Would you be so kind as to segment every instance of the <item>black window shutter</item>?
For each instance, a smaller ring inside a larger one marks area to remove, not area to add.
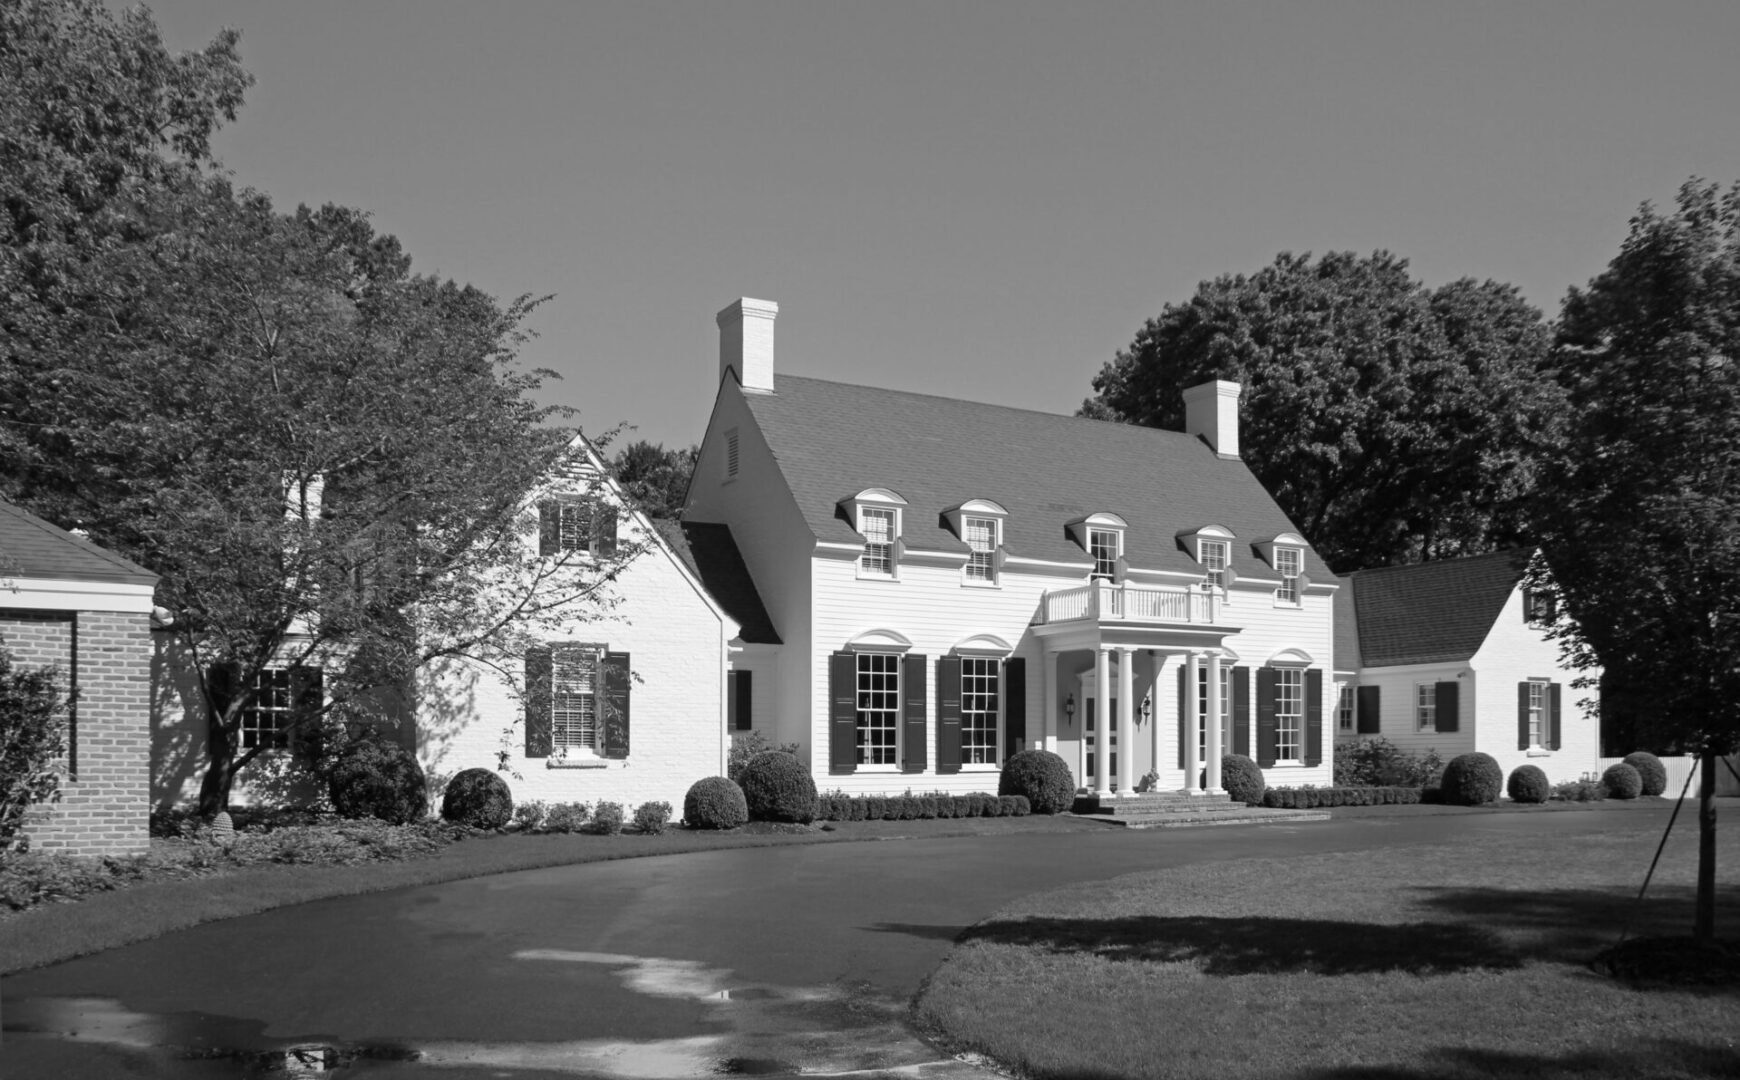
[[[320,749],[319,727],[312,718],[318,714],[324,703],[323,670],[318,667],[299,667],[291,670],[290,684],[293,713],[285,722],[291,725],[288,737],[298,748],[316,751]]]
[[[957,656],[942,656],[937,663],[937,771],[939,775],[954,774],[960,772],[962,755],[961,736],[961,704],[962,660]]]
[[[604,757],[612,759],[627,759],[630,748],[630,653],[606,653],[604,657],[603,681],[607,705],[604,718]]]
[[[1005,661],[1003,673],[1004,712],[1005,726],[1003,748],[1003,760],[1007,761],[1014,753],[1026,747],[1026,712],[1025,705],[1026,689],[1025,658],[1013,657]]]
[[[1181,663],[1178,673],[1177,768],[1182,769],[1186,768],[1186,742],[1189,730],[1187,711],[1188,702],[1187,695],[1187,666]]]
[[[1231,742],[1231,753],[1248,757],[1250,753],[1250,724],[1251,702],[1249,676],[1251,670],[1247,667],[1234,667],[1233,672],[1233,738]]]
[[[921,772],[926,769],[928,756],[927,733],[928,694],[926,673],[927,661],[925,656],[909,654],[902,658],[901,667],[902,699],[902,734],[901,759],[904,772]]]
[[[1319,669],[1307,669],[1305,673],[1305,726],[1304,765],[1317,767],[1322,761],[1324,711],[1323,706],[1323,672]]]
[[[1276,669],[1265,667],[1257,669],[1257,763],[1260,767],[1267,768],[1274,766],[1277,760],[1277,713],[1278,673]]]
[[[525,661],[525,753],[528,758],[546,758],[550,756],[552,744],[551,726],[553,653],[549,646],[535,646],[527,650]]]
[[[1374,686],[1358,686],[1356,695],[1357,709],[1356,734],[1381,734],[1381,687]]]
[[[615,555],[617,544],[618,516],[613,506],[601,502],[594,508],[593,529],[594,553],[602,557]]]
[[[737,684],[739,673],[734,671],[728,671],[727,676],[726,692],[727,722],[727,730],[737,730],[739,721],[739,710],[737,698]]]
[[[1549,749],[1557,750],[1561,748],[1562,727],[1561,722],[1561,684],[1555,682],[1550,685],[1550,721],[1551,743]]]
[[[538,503],[539,525],[539,555],[546,556],[558,554],[560,550],[560,504],[554,500],[543,500]]]
[[[753,730],[752,704],[753,700],[753,672],[745,670],[731,673],[735,683],[731,689],[732,702],[731,707],[734,713],[734,729],[744,731]]]
[[[1530,746],[1530,684],[1527,680],[1517,684],[1517,749],[1526,751]]]
[[[830,772],[834,774],[849,774],[855,771],[858,756],[856,699],[857,659],[855,654],[848,652],[836,652],[831,655],[829,666],[829,700],[830,704],[829,745]]]
[[[1452,681],[1436,682],[1434,704],[1435,730],[1440,733],[1451,733],[1459,731],[1459,683]]]

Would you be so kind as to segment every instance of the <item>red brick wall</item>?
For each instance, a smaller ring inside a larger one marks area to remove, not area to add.
[[[70,776],[63,780],[61,802],[37,809],[27,829],[33,850],[82,855],[142,853],[148,845],[150,631],[148,614],[98,611],[72,613],[0,610],[0,640],[21,666],[57,665],[79,690],[71,732]]]

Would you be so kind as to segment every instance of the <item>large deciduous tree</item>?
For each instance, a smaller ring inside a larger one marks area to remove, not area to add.
[[[1714,934],[1715,778],[1719,757],[1740,747],[1740,349],[1740,189],[1693,181],[1683,186],[1671,214],[1643,205],[1607,271],[1566,297],[1558,333],[1557,366],[1570,398],[1564,451],[1552,461],[1536,498],[1537,526],[1568,618],[1554,628],[1572,661],[1586,668],[1602,665],[1634,686],[1647,679],[1647,714],[1638,717],[1658,739],[1697,753],[1702,771],[1700,865],[1694,934],[1708,941]]]
[[[657,519],[674,519],[680,517],[700,447],[665,449],[663,445],[638,439],[624,447],[613,460],[613,469],[624,490],[648,516]]]
[[[1344,570],[1485,552],[1520,541],[1522,510],[1534,485],[1535,461],[1552,438],[1559,394],[1544,368],[1550,337],[1540,314],[1511,285],[1462,279],[1432,291],[1410,277],[1406,261],[1381,251],[1366,259],[1347,253],[1283,255],[1255,274],[1224,276],[1202,283],[1190,301],[1167,305],[1094,380],[1096,396],[1085,401],[1081,414],[1175,430],[1184,428],[1183,390],[1208,379],[1226,379],[1243,383],[1240,449],[1247,464],[1331,565]]]

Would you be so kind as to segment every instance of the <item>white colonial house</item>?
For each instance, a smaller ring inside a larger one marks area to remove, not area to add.
[[[754,728],[776,743],[796,743],[821,789],[857,793],[991,790],[1007,757],[1028,746],[1062,754],[1084,789],[1105,796],[1151,785],[1161,791],[1218,791],[1223,752],[1255,757],[1274,785],[1329,784],[1333,735],[1326,720],[1337,698],[1333,602],[1337,581],[1239,457],[1239,385],[1214,381],[1187,391],[1187,432],[1172,432],[774,373],[774,303],[743,298],[721,312],[717,397],[686,502],[685,529],[704,533],[724,564],[743,567],[761,627],[732,643],[737,729]]]
[[[1552,619],[1551,596],[1535,594],[1524,585],[1533,550],[1521,549],[1474,557],[1360,571],[1346,576],[1336,615],[1356,674],[1343,689],[1335,713],[1339,738],[1380,736],[1409,751],[1436,750],[1444,760],[1474,750],[1492,755],[1508,774],[1524,763],[1539,766],[1553,783],[1574,780],[1600,771],[1599,718],[1577,705],[1580,698],[1595,694],[1574,689],[1571,682],[1585,674],[1563,666],[1557,642],[1547,640],[1545,626]]]

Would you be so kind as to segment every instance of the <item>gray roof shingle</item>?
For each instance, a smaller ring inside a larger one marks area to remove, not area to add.
[[[1274,577],[1251,544],[1296,529],[1241,460],[1220,458],[1204,442],[1188,434],[780,374],[773,393],[744,396],[811,530],[820,542],[861,543],[861,538],[836,505],[868,487],[890,488],[907,501],[903,538],[920,549],[965,550],[942,519],[942,512],[973,498],[991,499],[1010,511],[1003,540],[1008,555],[1087,565],[1087,555],[1066,534],[1065,523],[1094,512],[1113,512],[1128,521],[1125,556],[1134,567],[1201,573],[1201,567],[1176,539],[1178,532],[1215,524],[1234,533],[1232,566],[1243,577]],[[1316,583],[1338,580],[1309,549],[1305,569]]]
[[[154,585],[158,576],[122,557],[67,532],[7,501],[0,499],[0,575],[39,578],[96,581],[125,584]]]
[[[652,523],[680,559],[691,569],[726,614],[739,624],[741,639],[747,643],[781,644],[736,544],[728,525],[664,520],[656,520]]]
[[[1524,548],[1478,556],[1413,565],[1362,570],[1350,575],[1358,624],[1359,651],[1364,667],[1466,661],[1480,648],[1512,592],[1522,578],[1534,551]]]

